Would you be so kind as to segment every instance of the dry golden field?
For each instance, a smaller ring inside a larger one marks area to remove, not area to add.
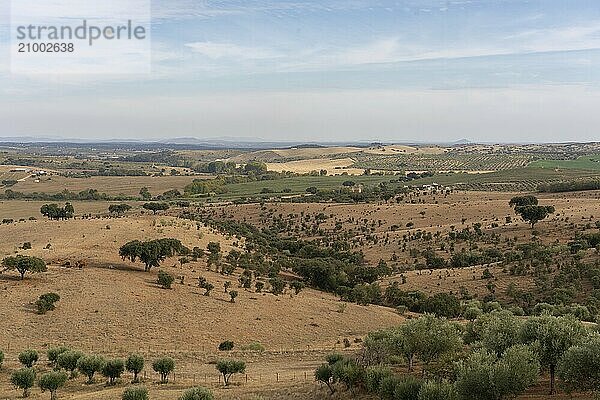
[[[67,190],[74,192],[79,192],[88,189],[95,189],[102,193],[113,195],[137,196],[142,187],[147,187],[153,195],[157,195],[169,190],[175,189],[183,192],[184,187],[195,179],[201,178],[198,176],[97,176],[86,178],[72,178],[55,175],[46,177],[36,178],[31,177],[19,182],[11,187],[12,190],[27,193],[38,192],[55,193]]]

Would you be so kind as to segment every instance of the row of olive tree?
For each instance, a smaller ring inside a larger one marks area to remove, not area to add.
[[[482,315],[465,327],[449,321],[429,315],[408,321],[400,326],[371,333],[365,338],[363,351],[358,358],[351,359],[337,355],[330,356],[327,363],[319,367],[315,373],[316,379],[325,383],[333,393],[341,385],[353,391],[362,390],[379,395],[382,400],[401,398],[419,400],[442,399],[454,399],[497,400],[516,397],[536,382],[541,371],[547,371],[550,376],[550,394],[556,393],[555,376],[559,376],[567,390],[580,390],[600,391],[600,335],[589,331],[572,316],[556,317],[546,314],[521,320],[505,310]],[[403,362],[408,366],[409,376],[401,377],[392,373],[389,367]],[[420,379],[415,378],[412,373],[417,361],[422,365]]]

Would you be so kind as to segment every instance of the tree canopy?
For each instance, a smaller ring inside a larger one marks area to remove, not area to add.
[[[47,271],[47,267],[45,261],[39,258],[31,256],[18,255],[5,258],[2,262],[2,266],[7,270],[16,270],[20,273],[22,281],[26,272],[36,273],[45,272]]]
[[[131,241],[123,245],[120,249],[119,254],[123,260],[127,259],[135,263],[138,259],[145,264],[145,271],[149,271],[153,267],[158,267],[166,258],[189,253],[189,250],[179,240],[171,238],[163,238],[144,242],[137,240]]]

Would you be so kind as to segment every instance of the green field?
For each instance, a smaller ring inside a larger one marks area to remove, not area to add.
[[[549,168],[528,167],[516,169],[499,171],[491,173],[479,174],[453,173],[441,174],[437,174],[433,177],[416,180],[410,183],[413,185],[430,184],[434,182],[443,185],[454,186],[461,189],[466,190],[509,191],[530,191],[535,190],[539,184],[545,183],[565,181],[586,178],[595,178],[600,177],[600,169],[596,170],[568,169],[556,170]]]
[[[572,169],[587,170],[600,171],[600,155],[596,154],[597,155],[590,155],[582,156],[574,160],[544,160],[536,161],[530,164],[531,167],[545,168],[552,169]]]

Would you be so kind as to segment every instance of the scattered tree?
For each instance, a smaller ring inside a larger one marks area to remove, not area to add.
[[[121,359],[111,359],[106,361],[102,369],[102,373],[105,377],[109,379],[109,385],[114,385],[116,380],[121,376],[125,369],[125,362]]]
[[[169,357],[164,357],[158,359],[153,362],[152,366],[154,371],[160,374],[161,383],[168,383],[168,375],[173,371],[175,367],[175,363],[173,359]]]
[[[60,296],[55,293],[47,293],[42,295],[41,295],[35,304],[36,304],[38,314],[44,314],[49,311],[55,310],[55,303],[60,300]]]
[[[120,215],[124,214],[132,208],[130,205],[123,203],[121,204],[114,204],[110,205],[108,209],[111,214],[115,214]]]
[[[169,209],[170,208],[168,204],[167,203],[151,202],[150,203],[146,203],[141,206],[145,209],[152,211],[154,215],[156,215],[158,211],[165,211]]]
[[[514,211],[524,220],[531,224],[531,228],[533,229],[535,224],[540,221],[544,219],[549,215],[555,212],[555,208],[552,206],[548,206],[531,205],[527,206],[517,206]]]
[[[57,390],[62,387],[63,387],[67,380],[68,379],[67,374],[61,371],[51,371],[41,376],[38,383],[40,388],[42,392],[49,391],[51,395],[51,400],[57,400]]]
[[[237,298],[238,294],[238,292],[233,290],[229,292],[229,294],[231,298],[230,302],[233,303],[235,303],[235,299]]]
[[[126,370],[130,372],[134,375],[133,382],[136,383],[138,382],[138,374],[143,370],[145,361],[142,355],[136,354],[131,354],[127,359],[125,364]]]
[[[171,289],[172,283],[174,282],[175,278],[170,274],[162,270],[158,271],[158,276],[157,281],[160,286],[165,289]]]
[[[246,365],[244,361],[236,360],[219,360],[216,365],[216,369],[222,374],[225,386],[228,386],[231,376],[237,373],[245,373]]]
[[[96,372],[102,371],[104,367],[106,362],[104,358],[100,356],[92,355],[84,356],[78,359],[77,364],[77,369],[88,378],[87,384],[90,384],[94,382],[94,376]]]
[[[21,352],[18,356],[19,362],[27,368],[32,368],[34,364],[38,361],[39,356],[37,350],[33,350],[29,349],[31,350],[26,350]]]
[[[29,389],[34,386],[36,374],[33,368],[23,368],[13,372],[11,376],[11,383],[17,388],[23,390],[23,397],[25,398],[29,396]]]
[[[7,270],[17,270],[21,276],[21,280],[23,280],[26,272],[35,273],[47,272],[47,267],[45,261],[39,258],[31,256],[18,255],[5,258],[2,262],[2,266]]]

